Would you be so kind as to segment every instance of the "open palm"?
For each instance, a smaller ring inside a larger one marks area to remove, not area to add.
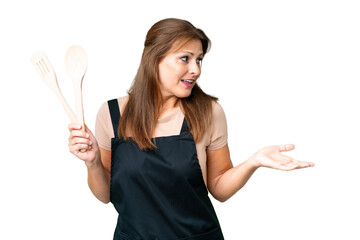
[[[268,146],[261,149],[251,157],[252,161],[259,167],[267,167],[275,169],[283,170],[287,171],[302,168],[310,167],[314,166],[315,163],[296,160],[288,156],[282,154],[282,152],[291,151],[296,147],[292,144],[286,144],[284,145]]]

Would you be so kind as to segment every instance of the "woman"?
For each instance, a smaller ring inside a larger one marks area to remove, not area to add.
[[[83,133],[78,124],[70,124],[69,150],[84,161],[88,170],[88,184],[94,195],[104,203],[112,202],[119,214],[114,239],[161,239],[215,240],[224,239],[214,210],[208,196],[208,190],[218,201],[226,201],[242,187],[258,167],[267,167],[284,170],[289,170],[313,166],[313,163],[297,161],[280,153],[294,149],[293,145],[270,146],[260,150],[243,163],[233,168],[227,143],[227,131],[224,113],[216,98],[208,95],[202,91],[197,82],[201,72],[201,61],[210,48],[210,41],[203,31],[194,27],[191,23],[178,19],[164,19],[153,25],[147,34],[143,53],[139,69],[127,96],[104,103],[99,111],[96,124],[96,139],[88,128]]]

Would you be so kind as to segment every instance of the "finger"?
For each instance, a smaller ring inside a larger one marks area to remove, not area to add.
[[[94,142],[87,138],[77,137],[73,137],[75,138],[71,138],[69,141],[69,144],[67,145],[71,146],[79,144],[83,144],[92,145],[93,143]]]
[[[314,165],[315,164],[311,162],[295,161],[293,163],[285,164],[279,168],[279,169],[287,171],[298,169],[310,167],[313,167]]]
[[[85,138],[89,138],[90,136],[90,134],[86,132],[79,130],[72,130],[70,133],[70,137],[69,139],[75,138],[76,137]]]
[[[85,131],[88,132],[92,133],[90,129],[88,128],[86,124],[85,125]]]
[[[296,168],[300,167],[302,162],[298,160],[292,159],[292,160],[286,163],[285,164],[285,165]]]
[[[92,131],[85,125],[85,130],[86,128],[85,133],[86,131],[89,135],[89,138],[94,140],[95,138],[95,137]]]
[[[294,149],[295,147],[295,145],[293,144],[283,144],[285,145],[281,145],[280,144],[279,149],[280,152],[285,151],[290,151]]]
[[[77,155],[79,154],[80,150],[78,145],[73,145],[69,146],[69,149],[72,154]]]
[[[71,140],[70,143],[71,145],[82,144],[92,145],[93,142],[91,140],[84,138],[75,138]]]
[[[83,153],[87,150],[92,148],[92,147],[86,144],[75,144],[77,145],[73,145],[69,147],[71,153],[75,154],[73,155],[78,155],[79,153]]]
[[[286,171],[294,170],[295,169],[300,168],[300,164],[299,161],[295,160],[291,160],[293,161],[290,161],[286,163],[281,163],[278,169]]]
[[[309,167],[313,167],[314,165],[314,163],[310,162],[299,162],[299,167],[302,168]]]
[[[77,144],[75,145],[69,146],[70,152],[76,155],[80,152],[83,153],[87,151],[88,150],[94,148],[90,145],[86,144]]]
[[[299,167],[296,165],[283,165],[279,167],[279,170],[285,171],[289,171],[297,169]]]
[[[77,123],[72,123],[68,124],[68,129],[71,130],[80,130],[82,128],[81,124]]]
[[[291,163],[287,163],[289,164],[279,164],[275,167],[273,168],[276,169],[284,171],[288,171],[293,170],[299,167],[298,166],[298,165]]]

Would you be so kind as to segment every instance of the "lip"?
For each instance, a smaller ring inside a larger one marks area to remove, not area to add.
[[[181,79],[181,81],[185,86],[189,88],[193,86],[195,84],[196,80],[194,79]],[[189,82],[190,80],[191,82],[192,83]]]

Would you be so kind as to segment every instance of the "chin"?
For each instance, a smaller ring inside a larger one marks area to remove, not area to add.
[[[176,95],[178,98],[186,98],[190,96],[192,92],[191,90],[189,91],[183,92]]]

